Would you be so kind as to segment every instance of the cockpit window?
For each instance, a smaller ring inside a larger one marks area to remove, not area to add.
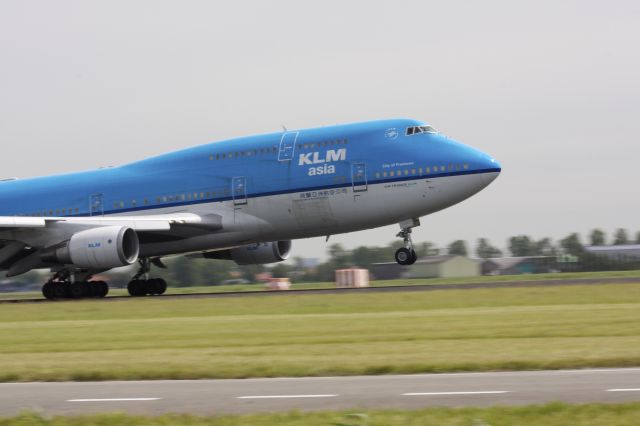
[[[406,135],[409,136],[422,133],[437,133],[437,130],[432,127],[428,125],[424,125],[422,126],[415,126],[407,127],[406,131]]]

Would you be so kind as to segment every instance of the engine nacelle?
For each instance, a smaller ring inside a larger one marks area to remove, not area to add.
[[[140,246],[137,234],[133,229],[122,226],[108,226],[90,229],[76,233],[63,245],[46,250],[42,256],[44,261],[65,264],[72,264],[79,267],[95,270],[104,270],[134,264],[138,259]]]
[[[284,261],[290,256],[292,244],[290,240],[262,243],[258,243],[222,251],[211,252],[203,253],[203,257],[210,259],[224,259],[233,260],[236,264],[241,265],[266,264]]]

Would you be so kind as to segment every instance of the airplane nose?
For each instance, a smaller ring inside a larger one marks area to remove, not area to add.
[[[489,169],[495,172],[500,173],[502,168],[500,163],[495,159],[492,157],[488,156],[487,161],[487,169]]]
[[[484,154],[485,159],[483,161],[483,165],[487,172],[482,174],[486,185],[488,185],[494,181],[498,177],[501,172],[502,168],[500,163],[494,158],[486,154]]]

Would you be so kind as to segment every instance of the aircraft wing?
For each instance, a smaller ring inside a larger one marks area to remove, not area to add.
[[[127,226],[138,232],[151,231],[167,231],[171,229],[172,225],[199,225],[203,226],[212,225],[211,221],[199,215],[191,213],[178,213],[174,214],[149,215],[145,216],[102,216],[80,217],[26,217],[0,216],[0,231],[5,230],[29,229],[46,228],[54,224],[63,224],[93,226],[111,226],[116,225]]]
[[[26,217],[0,216],[0,270],[8,270],[12,276],[43,266],[43,262],[38,252],[44,248],[66,240],[77,231],[88,228],[110,226],[125,226],[130,228],[140,235],[141,243],[147,240],[161,240],[165,238],[177,238],[199,235],[205,232],[214,232],[222,229],[222,216],[215,214],[200,215],[192,213],[174,213],[168,214],[137,216],[103,216],[81,217]],[[38,241],[35,245],[29,241]],[[12,272],[12,268],[19,268]]]

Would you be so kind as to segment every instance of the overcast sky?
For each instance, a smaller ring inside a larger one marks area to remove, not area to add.
[[[503,173],[491,186],[466,202],[425,218],[415,232],[416,241],[429,240],[443,246],[456,239],[474,240],[484,236],[502,248],[508,236],[519,234],[558,239],[573,231],[584,233],[598,226],[610,233],[618,226],[640,231],[639,157],[640,109],[640,4],[637,0],[579,1],[548,0],[420,1],[141,1],[57,1],[0,0],[0,111],[1,175],[23,177],[73,171],[125,163],[148,156],[226,138],[279,130],[284,123],[290,129],[383,118],[407,117],[425,120],[448,135],[490,153],[502,163]],[[362,244],[385,244],[393,240],[397,226],[331,238],[350,247]],[[294,253],[305,257],[324,256],[324,239],[299,240]]]

